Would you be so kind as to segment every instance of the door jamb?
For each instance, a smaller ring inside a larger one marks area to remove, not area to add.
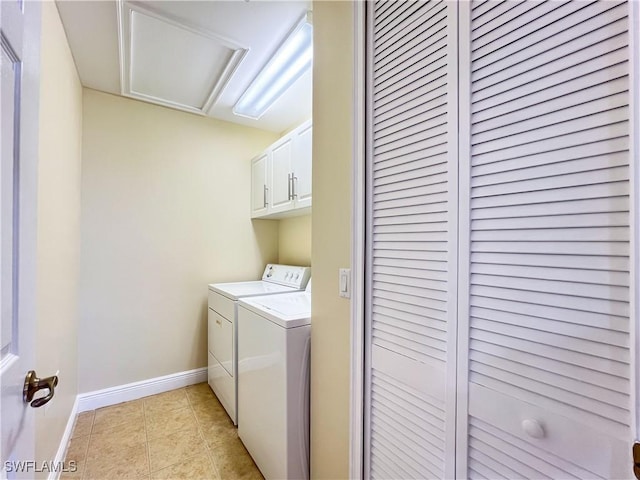
[[[640,113],[640,4],[635,1],[629,1],[629,36],[630,70],[629,74],[630,128],[629,156],[630,162],[629,171],[630,185],[630,241],[631,245],[630,254],[630,300],[631,368],[631,432],[633,437],[636,441],[640,439],[640,314],[638,303],[640,299],[640,268],[638,264],[640,258]]]
[[[353,114],[352,204],[351,261],[352,283],[351,314],[350,322],[351,326],[350,405],[350,430],[349,479],[363,479],[364,471],[364,343],[365,249],[365,107],[365,51],[366,47],[365,34],[365,2],[354,2],[354,27]]]

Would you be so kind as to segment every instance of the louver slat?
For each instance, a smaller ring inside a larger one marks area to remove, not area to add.
[[[422,19],[427,15],[432,15],[433,11],[438,11],[442,8],[442,3],[438,1],[430,2],[416,2],[411,12],[405,12],[405,18],[408,13],[411,13],[410,18],[414,19],[410,22],[402,21],[402,16],[397,17],[395,27],[380,35],[380,31],[376,37],[375,54],[382,55],[388,51],[396,50],[395,45],[412,40],[417,34],[422,31],[423,24]]]
[[[529,45],[528,36],[558,21],[562,21],[567,29],[576,22],[576,17],[571,17],[593,2],[553,1],[538,2],[529,0],[521,3],[534,6],[520,15],[507,15],[494,24],[495,28],[489,31],[485,29],[481,31],[476,30],[472,40],[472,60],[478,59],[511,43],[516,43],[523,46]],[[472,33],[476,23],[472,22]],[[517,3],[509,0],[508,3]]]
[[[442,411],[440,407],[431,404],[427,397],[410,388],[405,389],[397,382],[390,383],[386,374],[378,372],[372,376],[372,429],[371,433],[372,441],[371,449],[372,463],[374,457],[381,456],[397,465],[401,465],[409,478],[440,478],[443,474],[443,456],[444,452]]]
[[[475,29],[477,30],[495,20],[508,14],[513,15],[517,10],[513,9],[522,9],[524,2],[520,1],[489,1],[472,9],[472,17],[475,21],[474,22]],[[533,8],[534,4],[528,7]]]
[[[521,42],[505,43],[500,49],[473,62],[473,69],[472,80],[477,80],[527,59],[543,54],[547,54],[554,47],[600,29],[605,29],[609,25],[625,17],[626,13],[624,5],[617,4],[613,2],[597,2],[579,10],[574,16],[574,21],[578,22],[568,29],[563,22],[554,22],[547,27],[533,32],[529,37],[529,43],[525,45]]]
[[[507,107],[516,111],[518,103],[509,103],[517,100],[523,108],[533,103],[550,100],[563,94],[576,92],[578,87],[587,87],[594,84],[616,79],[627,74],[628,65],[618,65],[626,62],[628,56],[624,34],[610,40],[604,45],[599,46],[598,57],[589,56],[585,51],[580,51],[571,58],[572,62],[554,64],[551,71],[538,72],[535,70],[523,73],[520,77],[508,81],[502,84],[484,89],[473,94],[472,107],[474,113],[491,107],[495,109]]]
[[[556,40],[561,42],[564,38],[552,38],[555,46],[542,54],[535,54],[529,58],[524,57],[517,63],[514,57],[508,58],[515,63],[507,66],[506,64],[495,66],[491,64],[486,68],[491,68],[492,72],[484,77],[474,74],[474,91],[479,91],[494,86],[507,84],[512,79],[524,78],[527,73],[535,69],[544,72],[556,72],[567,61],[570,65],[591,57],[580,54],[585,47],[598,48],[596,55],[600,52],[604,53],[624,46],[622,37],[627,24],[624,17],[601,29],[602,23],[595,24],[600,27],[577,38],[569,39],[564,43],[555,43]]]

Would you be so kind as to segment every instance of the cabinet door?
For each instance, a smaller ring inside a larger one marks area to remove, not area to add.
[[[291,162],[292,160],[292,140],[290,136],[276,143],[272,148],[272,152],[270,174],[270,194],[271,202],[269,210],[270,214],[292,209],[294,205],[294,200],[292,194],[292,184],[291,179],[293,171]]]
[[[311,207],[312,183],[312,126],[310,121],[304,124],[295,131],[293,139],[294,143],[293,170],[294,177],[293,184],[293,192],[296,203],[295,208]]]
[[[252,218],[259,217],[267,214],[268,208],[268,203],[267,172],[269,153],[266,152],[252,160],[251,169],[251,214]]]

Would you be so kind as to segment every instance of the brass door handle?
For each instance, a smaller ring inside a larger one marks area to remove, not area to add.
[[[58,381],[58,376],[53,376],[41,379],[37,377],[35,371],[32,370],[27,373],[23,389],[23,399],[25,403],[30,403],[31,407],[36,408],[43,406],[53,398]],[[44,397],[33,400],[33,398],[36,392],[43,389],[47,389],[49,390],[48,394]]]

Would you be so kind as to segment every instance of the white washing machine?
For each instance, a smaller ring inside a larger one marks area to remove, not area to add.
[[[311,272],[309,267],[267,264],[261,280],[255,281],[213,284],[209,284],[208,301],[208,383],[233,421],[237,426],[237,347],[238,343],[237,312],[238,299],[254,296],[284,294],[295,292],[304,289],[309,280]]]
[[[311,294],[310,281],[306,291],[268,297],[255,297],[240,301],[238,307],[239,340],[238,345],[238,412],[239,416],[238,435],[266,479],[309,479],[309,383]]]

